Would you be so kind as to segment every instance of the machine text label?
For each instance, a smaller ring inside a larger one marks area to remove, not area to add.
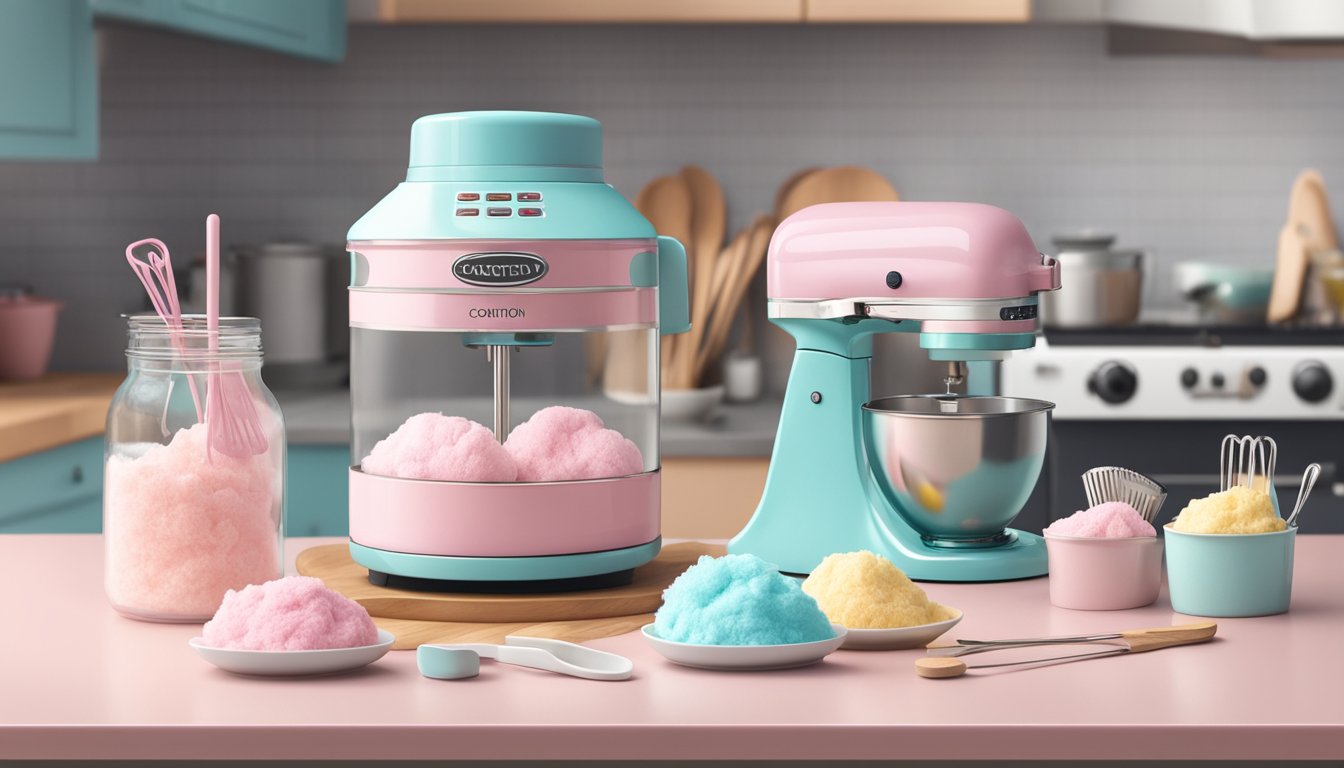
[[[525,285],[537,281],[548,273],[548,263],[537,254],[514,252],[467,253],[455,260],[452,269],[454,276],[461,281],[469,284],[487,287],[508,287]]]

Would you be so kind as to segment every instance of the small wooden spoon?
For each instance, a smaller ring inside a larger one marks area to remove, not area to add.
[[[782,213],[785,202],[792,191],[803,178],[819,170],[819,167],[808,167],[797,171],[790,176],[781,184],[776,193],[773,208],[774,215],[778,221],[786,217]]]
[[[695,262],[690,293],[692,325],[685,343],[677,346],[673,359],[674,375],[672,379],[680,388],[693,388],[696,384],[695,359],[705,337],[707,320],[710,312],[713,276],[726,230],[726,206],[723,191],[716,179],[705,169],[691,165],[683,168],[681,174],[691,195],[692,204],[691,231],[692,242],[685,243]]]
[[[1192,624],[1124,631],[1104,638],[1122,640],[1124,643],[1092,642],[1062,643],[1058,640],[1052,643],[1046,638],[1040,638],[1043,642],[1033,645],[1026,642],[1005,641],[1002,648],[1047,647],[1054,645],[1092,645],[1100,649],[1095,652],[1021,661],[969,666],[958,657],[930,656],[916,660],[915,669],[917,676],[933,679],[953,678],[963,675],[968,669],[1043,664],[1055,661],[1061,662],[1145,652],[1171,647],[1202,643],[1212,640],[1217,630],[1217,624],[1211,621]],[[966,646],[968,653],[977,652],[977,646]]]
[[[800,178],[783,197],[777,214],[780,221],[796,212],[812,205],[833,202],[897,201],[899,197],[895,189],[887,179],[872,169],[859,166],[843,166],[815,171]]]
[[[775,224],[771,216],[760,216],[753,223],[741,249],[734,254],[731,270],[723,279],[723,284],[716,299],[715,311],[705,343],[701,347],[695,362],[697,376],[703,375],[710,365],[721,353],[727,342],[727,338],[742,301],[754,277],[764,260]]]

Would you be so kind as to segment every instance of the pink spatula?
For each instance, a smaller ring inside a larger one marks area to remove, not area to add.
[[[244,457],[263,453],[269,448],[252,395],[240,372],[236,370],[220,369],[228,363],[211,362],[205,412],[208,451],[213,450],[232,457]],[[220,218],[215,214],[210,214],[206,221],[206,241],[207,325],[209,349],[212,357],[217,356],[219,345],[219,281],[220,259]]]

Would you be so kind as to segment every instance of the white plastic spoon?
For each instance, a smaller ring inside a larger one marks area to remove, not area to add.
[[[504,644],[471,643],[453,644],[422,644],[417,649],[417,664],[422,676],[450,680],[475,677],[479,672],[481,658],[490,658],[498,662],[548,671],[591,680],[613,681],[629,679],[633,672],[633,662],[622,656],[555,639],[515,636],[506,636]]]

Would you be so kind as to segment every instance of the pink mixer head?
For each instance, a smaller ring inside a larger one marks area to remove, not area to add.
[[[983,204],[952,202],[858,202],[823,204],[804,209],[781,222],[771,240],[768,256],[768,297],[773,300],[806,301],[859,298],[889,301],[920,299],[995,299],[1021,297],[1060,287],[1059,264],[1040,254],[1021,222],[1006,210]]]

